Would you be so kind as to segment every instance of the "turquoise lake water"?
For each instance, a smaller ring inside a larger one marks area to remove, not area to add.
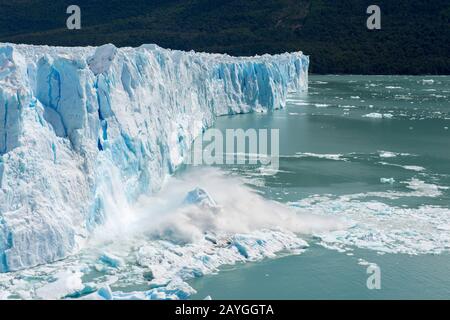
[[[341,218],[354,224],[348,231],[329,235],[315,235],[307,239],[310,247],[301,255],[288,255],[253,263],[224,267],[218,274],[197,278],[189,283],[199,292],[191,298],[201,299],[208,295],[215,299],[404,299],[428,298],[450,299],[450,155],[450,77],[366,76],[310,76],[308,94],[292,94],[285,109],[266,114],[251,114],[220,118],[215,127],[222,130],[235,128],[280,129],[280,171],[274,175],[260,175],[256,166],[220,166],[223,170],[247,179],[249,185],[266,198],[280,202],[309,213]],[[381,290],[369,290],[366,285],[368,264],[379,266],[381,274]]]
[[[290,256],[253,263],[224,268],[219,274],[196,279],[190,283],[197,290],[197,294],[193,295],[192,299],[202,299],[208,295],[215,299],[284,299],[288,300],[303,299],[450,299],[450,281],[449,272],[450,258],[449,254],[439,255],[429,255],[413,256],[397,254],[391,254],[379,255],[374,252],[363,250],[356,250],[353,256],[326,249],[317,245],[313,246],[301,255]],[[358,264],[358,256],[376,263],[381,269],[381,290],[369,290],[366,285],[368,275],[365,267]]]
[[[229,116],[217,119],[215,129],[279,129],[279,169],[270,171],[258,164],[214,165],[217,168],[182,166],[158,193],[144,196],[122,211],[128,219],[110,220],[108,224],[96,230],[83,249],[61,261],[15,272],[0,274],[0,299],[55,299],[68,298],[163,299],[251,299],[450,299],[450,77],[344,76],[310,76],[308,93],[290,94],[286,108],[272,112]],[[369,289],[366,282],[374,275],[381,289]]]

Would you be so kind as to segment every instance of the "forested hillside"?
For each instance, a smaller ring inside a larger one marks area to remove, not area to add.
[[[0,42],[6,42],[74,46],[113,43],[117,46],[138,46],[144,43],[156,43],[164,47],[188,50],[228,53],[234,55],[249,55],[300,50],[311,56],[311,72],[318,73],[401,74],[450,74],[450,1],[446,0],[338,0],[146,0],[123,1],[73,0],[0,0]],[[382,30],[371,31],[366,28],[366,8],[371,4],[380,5],[382,14]],[[81,7],[82,30],[67,30],[66,25],[66,8],[73,3]]]

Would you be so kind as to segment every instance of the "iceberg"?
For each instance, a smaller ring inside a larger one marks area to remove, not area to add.
[[[155,193],[161,188],[166,178],[186,161],[192,141],[214,123],[214,118],[224,115],[253,112],[264,112],[284,107],[288,91],[307,91],[309,58],[300,52],[250,57],[232,57],[227,55],[177,51],[162,48],[156,45],[146,45],[136,48],[117,48],[110,44],[99,47],[76,47],[72,48],[6,44],[0,44],[0,272],[8,272],[59,260],[80,249],[95,229],[109,219],[126,215],[129,207],[140,195]]]
[[[197,187],[193,190],[189,192],[188,193],[184,201],[185,204],[195,204],[200,206],[201,207],[212,208],[216,208],[217,204],[208,193],[206,190]]]

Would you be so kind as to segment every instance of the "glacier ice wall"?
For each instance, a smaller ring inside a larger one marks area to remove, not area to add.
[[[140,195],[157,191],[167,177],[186,159],[192,140],[213,123],[215,116],[276,109],[284,106],[287,92],[307,90],[308,57],[299,52],[270,56],[239,58],[224,55],[176,51],[161,48],[155,45],[144,45],[138,48],[116,48],[112,44],[99,47],[73,48],[0,44],[0,272],[6,272],[61,259],[80,247],[93,229],[111,216],[126,216],[129,205]]]

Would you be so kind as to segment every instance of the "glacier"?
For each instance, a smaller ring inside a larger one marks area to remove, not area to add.
[[[140,195],[156,193],[168,178],[186,161],[192,141],[214,123],[215,117],[237,113],[262,112],[282,108],[285,104],[288,91],[307,91],[309,57],[300,52],[250,57],[232,57],[227,55],[177,51],[162,48],[156,45],[146,45],[136,48],[118,48],[110,44],[99,47],[75,47],[71,48],[23,45],[0,43],[0,272],[12,271],[60,260],[82,248],[94,230],[112,218],[121,219]]]

